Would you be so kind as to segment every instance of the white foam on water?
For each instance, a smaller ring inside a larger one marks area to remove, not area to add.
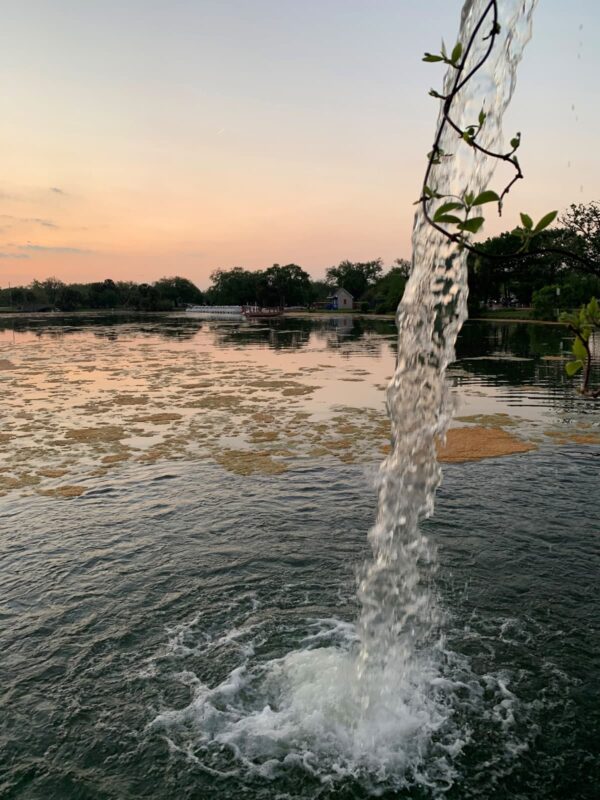
[[[183,757],[207,773],[225,778],[277,780],[298,769],[324,787],[349,781],[358,783],[370,794],[415,786],[426,788],[431,797],[443,796],[460,776],[460,756],[472,740],[472,720],[485,719],[487,733],[500,742],[489,768],[509,772],[511,763],[528,745],[518,733],[516,719],[526,712],[510,688],[510,674],[474,676],[467,659],[447,650],[442,638],[409,664],[389,661],[379,670],[361,671],[356,626],[333,618],[307,621],[317,631],[302,638],[302,645],[279,658],[260,662],[250,645],[220,683],[210,686],[189,669],[174,670],[173,659],[186,663],[191,655],[178,651],[165,654],[168,678],[188,688],[191,699],[182,709],[167,708],[155,716],[149,730],[164,737],[174,757]],[[198,629],[199,650],[206,639]],[[228,640],[227,632],[219,639]]]
[[[347,647],[328,646],[295,650],[278,659],[250,666],[247,661],[231,671],[221,683],[211,689],[190,672],[177,673],[177,680],[193,690],[193,699],[184,709],[164,711],[156,717],[151,727],[167,730],[172,746],[214,769],[214,755],[224,748],[248,772],[272,779],[293,765],[329,784],[349,777],[371,785],[384,784],[399,786],[417,782],[433,786],[450,786],[454,776],[453,760],[462,749],[469,735],[454,725],[452,695],[467,686],[454,678],[441,678],[439,667],[432,662],[415,662],[409,672],[390,662],[380,674],[361,675],[357,668],[356,631],[347,624],[328,619],[335,636],[344,627],[348,632]]]

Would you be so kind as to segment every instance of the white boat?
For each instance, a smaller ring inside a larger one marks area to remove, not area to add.
[[[244,315],[242,306],[210,306],[206,305],[202,306],[197,305],[195,306],[189,306],[186,310],[186,314],[198,319],[213,319],[238,321],[244,319]]]
[[[256,305],[252,306],[220,306],[197,305],[186,308],[186,314],[198,319],[208,319],[228,320],[238,321],[244,319],[266,319],[281,316],[284,311],[280,308],[262,308]]]

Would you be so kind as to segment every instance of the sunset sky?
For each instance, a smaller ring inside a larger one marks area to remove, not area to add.
[[[254,268],[295,261],[320,278],[327,267],[342,260],[409,257],[412,216],[438,109],[426,92],[441,79],[442,69],[420,62],[424,50],[438,49],[440,39],[455,40],[461,0],[148,0],[21,0],[5,5],[0,36],[1,75],[0,287],[54,275],[66,281],[112,278],[151,281],[165,275],[181,274],[206,287],[212,270],[237,265]],[[541,0],[505,129],[524,132],[521,159],[527,178],[511,195],[503,222],[488,224],[488,234],[510,227],[522,209],[537,217],[551,209],[600,198],[600,105],[598,98],[600,11],[598,0]]]

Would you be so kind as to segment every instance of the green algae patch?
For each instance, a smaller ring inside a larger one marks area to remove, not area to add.
[[[305,395],[310,394],[317,390],[319,387],[314,386],[310,386],[298,385],[298,386],[287,388],[282,391],[282,395],[286,397],[297,396],[301,396]]]
[[[63,468],[45,468],[37,471],[37,474],[42,477],[49,478],[57,478],[62,477],[68,473],[68,470]]]
[[[66,430],[65,434],[65,438],[79,443],[86,443],[90,444],[115,442],[128,436],[121,426],[112,426],[108,425],[104,426]]]
[[[84,493],[89,487],[81,485],[65,485],[57,487],[51,489],[39,490],[39,493],[43,495],[60,499],[72,499],[78,497]]]
[[[500,428],[518,426],[522,420],[505,413],[497,413],[495,414],[479,414],[467,416],[455,417],[457,421],[475,424],[485,427]]]
[[[248,441],[252,443],[259,443],[276,441],[279,437],[278,431],[256,430],[248,436]]]
[[[115,396],[111,400],[111,404],[118,406],[131,406],[144,405],[149,402],[149,398],[147,395],[125,394]]]
[[[581,433],[571,431],[549,430],[544,432],[546,436],[550,437],[558,444],[567,444],[571,443],[580,444],[600,444],[600,432],[592,431]]]
[[[131,455],[127,452],[122,453],[110,454],[102,458],[102,464],[114,464],[129,460],[130,456]]]
[[[182,420],[183,414],[168,412],[156,413],[143,416],[134,417],[133,421],[139,423],[151,423],[159,425],[163,425],[172,422]]]
[[[285,464],[274,460],[268,451],[239,450],[231,449],[225,449],[220,451],[214,451],[212,454],[214,460],[226,470],[235,474],[245,476],[255,474],[262,474],[273,475],[285,472],[287,468]]]

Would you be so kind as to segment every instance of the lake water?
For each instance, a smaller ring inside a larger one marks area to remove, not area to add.
[[[559,326],[470,322],[461,333],[453,369],[459,425],[501,427],[536,448],[527,453],[445,466],[434,518],[425,525],[440,554],[434,589],[445,615],[442,630],[430,649],[437,668],[427,696],[412,704],[402,675],[390,675],[376,712],[356,705],[353,666],[356,570],[369,554],[365,537],[375,514],[377,466],[388,437],[382,390],[393,369],[395,342],[393,322],[345,317],[235,325],[156,317],[6,319],[0,322],[2,409],[0,483],[0,792],[1,798],[291,798],[597,798],[600,781],[600,653],[598,576],[600,568],[600,414],[563,373],[569,338]]]

